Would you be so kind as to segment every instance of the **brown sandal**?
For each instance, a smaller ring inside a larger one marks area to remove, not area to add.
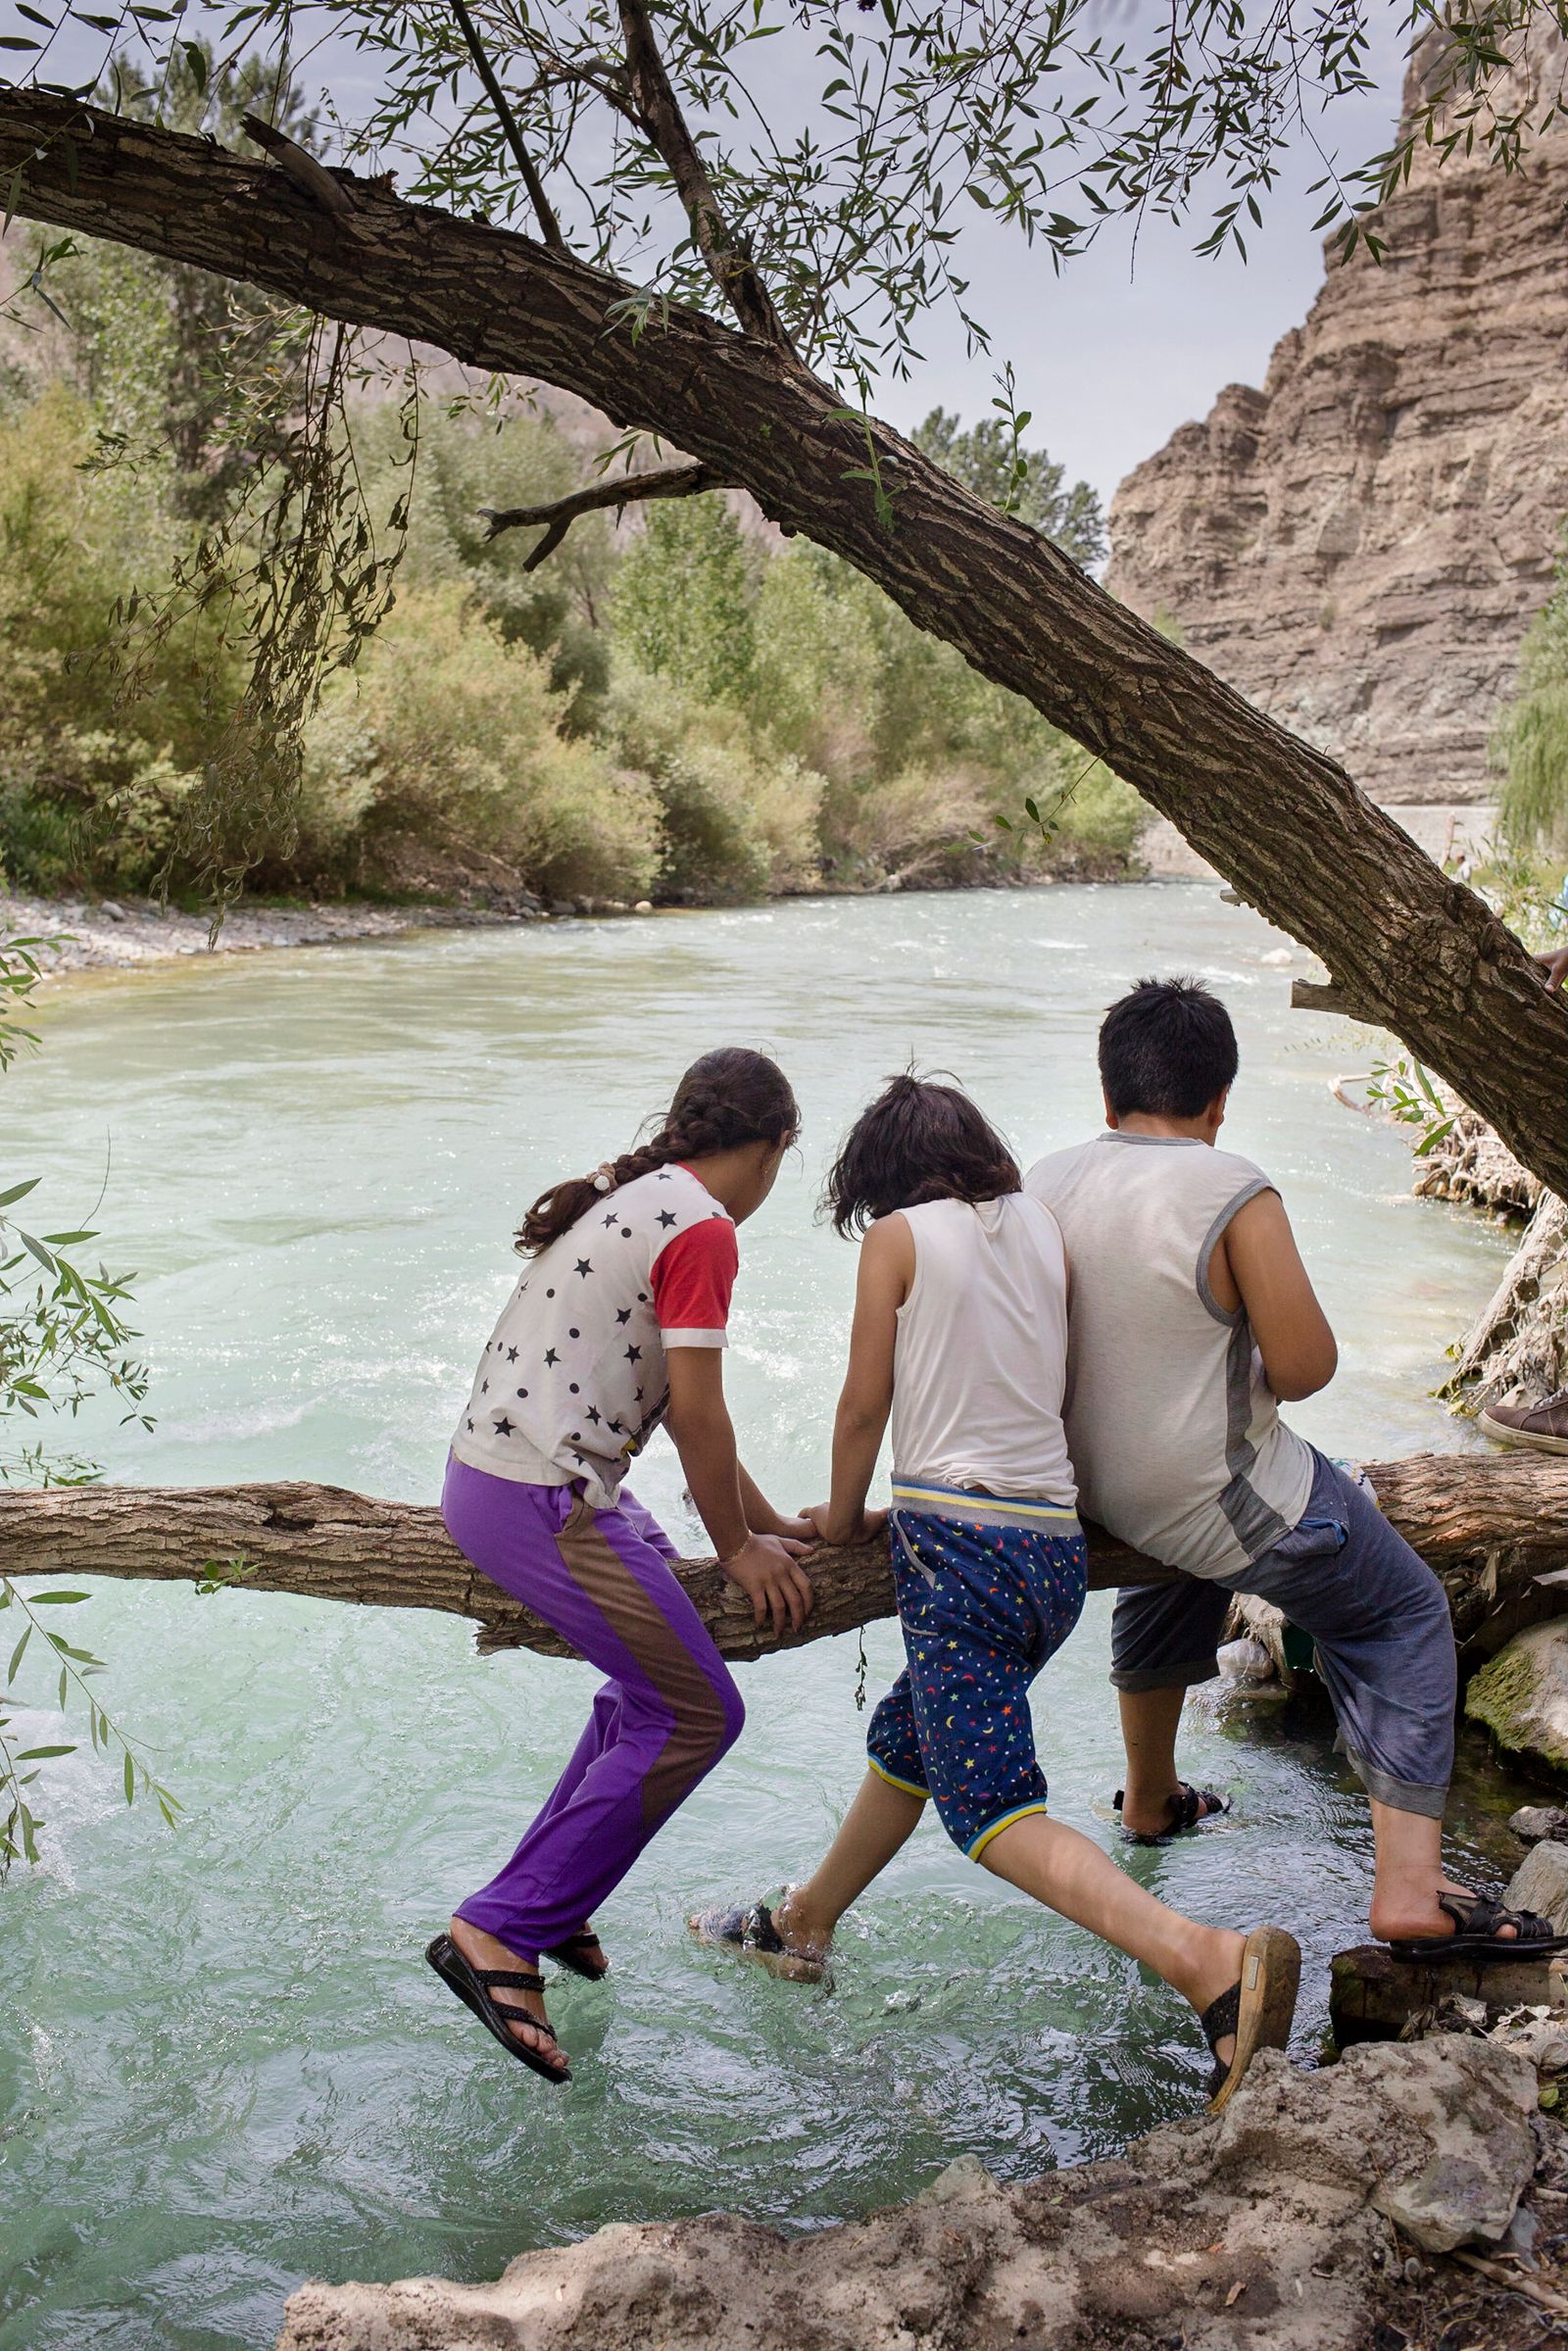
[[[1216,2056],[1207,2113],[1217,2114],[1229,2103],[1258,2049],[1266,2047],[1284,2049],[1288,2044],[1299,1984],[1300,1952],[1294,1937],[1279,1928],[1265,1927],[1252,1931],[1247,1937],[1240,1980],[1211,2003],[1200,2020],[1206,2041]],[[1217,2042],[1234,2033],[1236,2046],[1228,2065],[1217,2060]]]

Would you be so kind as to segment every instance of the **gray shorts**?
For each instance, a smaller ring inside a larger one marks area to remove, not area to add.
[[[1184,1687],[1207,1680],[1217,1672],[1216,1650],[1233,1595],[1243,1593],[1270,1601],[1315,1642],[1317,1667],[1336,1708],[1340,1745],[1371,1795],[1393,1808],[1442,1818],[1453,1762],[1457,1677],[1451,1619],[1444,1590],[1433,1572],[1382,1514],[1369,1490],[1313,1448],[1316,1470],[1305,1513],[1288,1536],[1245,1569],[1216,1578],[1182,1577],[1176,1585],[1119,1591],[1113,1617],[1111,1682],[1126,1692]]]

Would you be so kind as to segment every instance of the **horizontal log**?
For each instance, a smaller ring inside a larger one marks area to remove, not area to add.
[[[468,1617],[476,1623],[481,1651],[522,1645],[547,1656],[571,1653],[558,1636],[474,1570],[451,1542],[436,1510],[300,1481],[213,1488],[89,1487],[0,1491],[0,1574],[195,1581],[216,1572],[241,1588],[392,1607],[424,1607]],[[1367,1468],[1386,1513],[1444,1579],[1462,1640],[1534,1578],[1568,1566],[1568,1460],[1531,1454],[1422,1454]],[[817,1603],[805,1631],[780,1639],[753,1627],[749,1605],[711,1558],[681,1560],[676,1572],[724,1655],[742,1660],[850,1630],[895,1612],[894,1588],[884,1543],[815,1551],[808,1565]],[[1090,1589],[1169,1581],[1171,1572],[1090,1526]]]

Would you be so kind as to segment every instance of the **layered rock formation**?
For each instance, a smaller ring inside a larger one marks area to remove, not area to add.
[[[1110,587],[1142,613],[1170,615],[1189,650],[1273,715],[1342,759],[1373,797],[1389,805],[1472,803],[1488,795],[1488,737],[1513,685],[1524,628],[1546,596],[1568,499],[1568,122],[1544,131],[1514,174],[1457,154],[1441,166],[1420,146],[1409,182],[1376,217],[1386,258],[1336,263],[1329,240],[1325,285],[1305,322],[1276,346],[1263,389],[1227,386],[1204,422],[1188,424],[1123,483],[1112,506]],[[1538,102],[1562,77],[1561,52],[1541,51],[1512,79]],[[1406,112],[1434,54],[1423,45],[1406,78]]]

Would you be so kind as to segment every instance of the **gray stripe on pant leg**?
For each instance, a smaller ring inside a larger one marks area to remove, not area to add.
[[[1247,1435],[1251,1415],[1250,1362],[1252,1349],[1250,1330],[1244,1311],[1234,1326],[1227,1353],[1226,1376],[1227,1427],[1226,1463],[1232,1478],[1217,1498],[1218,1505],[1249,1559],[1255,1559],[1291,1531],[1286,1522],[1251,1487],[1248,1475],[1255,1459],[1255,1450]]]

